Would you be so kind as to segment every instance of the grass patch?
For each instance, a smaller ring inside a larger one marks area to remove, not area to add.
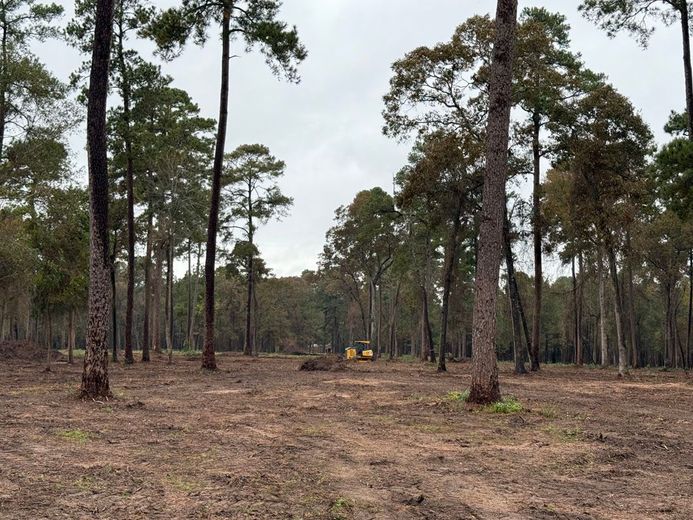
[[[468,400],[470,392],[469,389],[467,389],[461,392],[459,391],[451,391],[446,394],[446,400],[454,402],[465,402]]]
[[[559,409],[553,406],[544,406],[539,410],[539,414],[544,417],[548,419],[554,419],[558,417],[559,415]]]
[[[352,502],[347,499],[342,497],[338,497],[332,504],[330,508],[330,518],[333,520],[346,520],[351,512],[353,508]]]
[[[87,432],[77,429],[73,429],[71,430],[65,430],[58,433],[61,438],[74,442],[80,443],[84,443],[90,440],[89,435]]]
[[[180,491],[188,493],[196,492],[201,489],[201,485],[194,481],[186,479],[178,475],[168,475],[165,480],[174,488]]]
[[[548,427],[543,430],[548,433],[562,442],[574,442],[578,441],[583,437],[584,431],[580,427],[564,428],[557,428],[553,426]]]
[[[486,406],[484,410],[490,413],[508,414],[517,413],[523,411],[523,407],[519,401],[513,396],[506,396],[499,401]]]

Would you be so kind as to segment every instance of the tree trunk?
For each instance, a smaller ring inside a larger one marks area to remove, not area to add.
[[[608,348],[606,328],[606,319],[607,315],[606,304],[605,283],[604,276],[603,253],[600,248],[598,254],[599,258],[598,263],[599,293],[599,308],[600,318],[599,322],[600,334],[601,360],[602,366],[608,366],[609,362],[608,355]]]
[[[438,372],[442,372],[446,371],[446,358],[447,336],[449,308],[449,301],[453,278],[453,274],[457,261],[456,253],[457,253],[459,234],[461,226],[461,215],[463,207],[463,196],[459,193],[451,228],[449,232],[448,240],[446,245],[443,272],[443,287],[441,317],[441,323]]]
[[[693,249],[689,253],[689,287],[688,310],[687,328],[686,345],[687,368],[690,368],[693,362],[691,358],[691,337],[693,325]]]
[[[126,159],[127,227],[128,242],[127,247],[128,257],[125,332],[124,340],[125,344],[124,357],[126,364],[134,364],[133,347],[133,318],[135,271],[135,236],[134,213],[134,170],[130,126],[130,80],[125,59],[123,45],[124,32],[123,7],[117,10],[119,11],[118,24],[117,55],[120,69],[120,77],[121,83],[120,88],[123,105],[123,120],[124,126],[123,137]]]
[[[196,257],[196,261],[195,280],[193,294],[193,307],[191,317],[189,333],[189,337],[188,341],[192,348],[197,348],[194,336],[194,332],[196,309],[198,295],[199,281],[200,267],[201,247],[201,243],[199,243]]]
[[[469,401],[481,404],[495,402],[501,398],[495,346],[496,332],[496,303],[502,244],[502,233],[508,153],[510,112],[512,103],[512,72],[515,36],[517,20],[517,0],[497,0],[496,33],[490,75],[489,91],[490,101],[487,127],[486,168],[484,179],[478,258],[475,282],[475,294],[473,318],[473,349],[472,372]]]
[[[230,42],[230,25],[231,11],[228,3],[224,3],[222,18],[222,55],[219,117],[214,159],[207,242],[205,265],[205,338],[202,363],[202,368],[210,370],[216,370],[214,337],[215,303],[215,273],[216,245],[220,196],[228,111]]]
[[[187,311],[186,332],[185,341],[188,349],[192,350],[192,343],[190,339],[192,335],[191,331],[192,325],[192,306],[193,296],[192,285],[193,287],[192,278],[192,249],[191,240],[188,238],[188,266],[187,275],[188,279],[187,288]]]
[[[376,339],[376,348],[374,354],[375,361],[379,358],[381,354],[381,340],[382,318],[382,284],[376,287],[378,298],[378,308],[377,315],[376,332],[377,330]]]
[[[532,227],[534,243],[534,310],[532,326],[532,339],[529,345],[531,370],[536,371],[540,370],[539,349],[541,329],[541,312],[543,279],[542,256],[542,240],[541,207],[540,162],[541,158],[539,137],[540,129],[540,114],[533,114],[533,137],[532,141],[533,159],[533,200]]]
[[[398,357],[398,354],[396,346],[397,342],[396,333],[396,325],[397,313],[401,288],[401,280],[398,280],[396,287],[394,299],[392,306],[389,324],[389,342],[388,342],[390,351],[389,354],[390,359]]]
[[[74,362],[75,333],[75,315],[74,308],[71,307],[69,311],[68,320],[68,364],[72,365]]]
[[[428,292],[425,286],[421,286],[422,304],[422,359],[429,359],[427,360],[435,364],[436,358],[435,348],[433,343],[432,330],[429,314],[429,309]]]
[[[160,332],[161,312],[160,306],[161,302],[161,285],[163,269],[163,262],[162,253],[163,249],[161,243],[157,243],[155,247],[155,265],[153,281],[152,330],[152,348],[154,352],[161,353],[160,340],[161,336]]]
[[[248,239],[250,247],[250,253],[248,257],[247,264],[248,271],[247,274],[247,294],[246,317],[246,329],[244,351],[244,355],[249,356],[253,355],[253,345],[254,341],[252,327],[252,309],[254,286],[254,262],[253,239],[252,198],[252,187],[249,182],[248,189]]]
[[[117,311],[116,269],[117,241],[116,234],[114,232],[113,239],[112,252],[109,261],[109,269],[111,292],[111,312],[112,334],[112,358],[113,362],[117,362],[118,358],[118,334]]]
[[[168,363],[172,364],[173,348],[173,247],[173,233],[171,229],[168,239],[167,262],[166,304],[166,339],[168,354]],[[172,227],[172,221],[168,224]]]
[[[144,284],[144,299],[143,322],[143,335],[142,358],[142,362],[150,362],[150,345],[151,341],[150,324],[151,290],[151,264],[153,233],[152,234],[153,222],[153,212],[150,204],[148,209],[147,232],[147,237],[145,257],[144,274],[145,279]]]
[[[630,234],[629,231],[626,235],[628,257],[626,266],[627,268],[627,276],[628,304],[629,326],[631,353],[631,364],[633,368],[638,368],[638,355],[637,334],[635,310],[633,277],[632,260],[632,254]]]
[[[609,245],[607,250],[612,286],[614,293],[614,310],[617,336],[618,358],[618,367],[619,377],[624,377],[627,371],[626,365],[626,360],[627,356],[624,336],[622,328],[622,318],[623,314],[621,290],[618,278],[618,273],[615,254],[613,246]]]
[[[109,397],[111,393],[109,388],[107,346],[108,317],[111,298],[109,283],[108,232],[108,174],[106,128],[106,106],[108,94],[108,74],[112,29],[113,0],[97,0],[87,115],[87,136],[90,206],[90,267],[87,338],[81,387],[81,395],[92,399]]]
[[[46,325],[47,329],[46,338],[45,337],[47,352],[47,358],[45,372],[51,372],[52,336],[53,336],[52,329],[52,316],[49,311],[47,314],[47,321]]]
[[[685,86],[687,116],[687,130],[689,140],[693,140],[693,75],[691,61],[690,38],[690,33],[688,13],[688,1],[683,1],[680,12],[682,35],[683,57],[684,64]]]
[[[516,278],[514,266],[514,261],[510,236],[510,224],[506,208],[504,215],[503,236],[505,257],[508,282],[507,284],[510,307],[510,311],[513,334],[513,354],[516,374],[523,374],[527,373],[524,362],[524,352],[522,348],[522,337],[520,313],[520,302],[519,291]]]

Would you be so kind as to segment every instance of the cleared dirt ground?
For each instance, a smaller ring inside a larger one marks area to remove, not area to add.
[[[525,409],[517,414],[494,414],[449,399],[448,392],[463,390],[469,383],[469,365],[451,363],[449,374],[437,375],[433,367],[418,364],[381,362],[338,372],[298,372],[301,359],[220,357],[217,373],[202,373],[197,362],[178,357],[170,367],[162,358],[148,365],[110,366],[115,399],[107,402],[84,402],[77,399],[81,365],[55,364],[51,373],[44,373],[42,365],[17,360],[0,364],[0,518],[164,518],[451,519],[693,519],[693,383],[684,373],[643,370],[620,382],[612,370],[549,366],[533,376],[513,377],[508,366],[502,366],[502,391],[517,397]]]

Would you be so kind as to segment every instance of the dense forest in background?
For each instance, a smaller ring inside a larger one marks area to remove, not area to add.
[[[174,59],[187,40],[212,45],[206,27],[221,18],[227,63],[229,35],[233,32],[266,54],[270,68],[290,81],[297,79],[295,67],[306,55],[294,29],[277,20],[279,2],[251,2],[228,21],[226,11],[190,15],[194,2],[161,13],[139,0],[115,3],[110,75],[112,108],[108,110],[108,253],[112,299],[110,342],[113,358],[134,362],[133,351],[194,350],[203,349],[211,295],[215,349],[257,352],[340,351],[354,340],[371,339],[377,357],[410,356],[439,362],[472,356],[472,316],[484,169],[489,75],[495,31],[493,19],[479,15],[462,22],[448,42],[412,50],[393,64],[390,88],[384,99],[384,134],[413,144],[409,162],[395,173],[394,195],[381,186],[359,192],[337,210],[317,267],[295,277],[275,277],[253,238],[262,224],[286,215],[293,201],[278,189],[286,165],[262,144],[248,144],[223,155],[222,121],[203,118],[194,100],[133,46],[134,38],[152,38],[159,47],[158,59]],[[666,129],[671,139],[658,147],[636,108],[597,71],[591,71],[570,43],[570,28],[561,14],[537,8],[523,10],[517,28],[509,168],[496,345],[501,359],[514,359],[519,371],[551,362],[690,367],[691,360],[691,280],[693,276],[693,145],[688,110],[673,112]],[[66,136],[83,121],[86,63],[69,84],[62,84],[30,49],[31,41],[62,37],[90,56],[96,1],[81,0],[64,32],[58,29],[61,7],[25,0],[0,4],[0,187],[3,207],[0,212],[0,336],[7,340],[27,339],[55,349],[85,346],[89,273],[89,194],[76,178]],[[649,28],[589,0],[583,11],[610,31],[629,30],[646,39]],[[552,281],[542,269],[542,258],[556,254],[572,274]],[[667,22],[689,20],[689,6],[668,12],[670,2],[654,2]],[[211,216],[220,238],[211,254],[214,291],[207,290]],[[533,272],[521,272],[514,257],[521,246],[533,251]],[[532,179],[533,193],[526,198],[520,189],[523,179]],[[175,278],[173,265],[185,263],[186,275]]]

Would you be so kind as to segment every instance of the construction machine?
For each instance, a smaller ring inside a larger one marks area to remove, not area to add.
[[[370,341],[364,340],[356,340],[353,345],[345,349],[345,355],[347,360],[362,361],[373,361],[374,357],[373,351],[370,345]]]

